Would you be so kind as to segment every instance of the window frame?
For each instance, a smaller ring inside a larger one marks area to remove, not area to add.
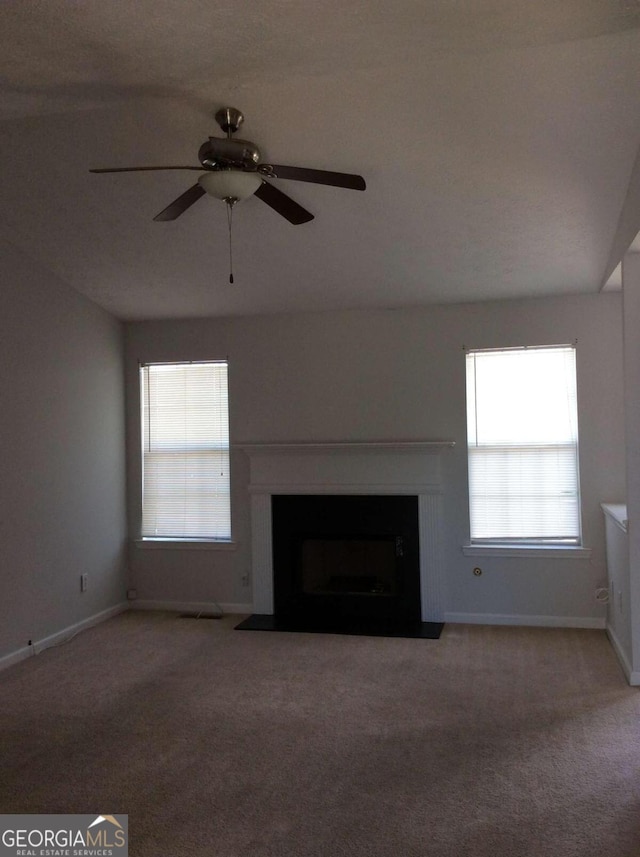
[[[229,418],[229,362],[227,358],[204,360],[148,361],[138,363],[139,419],[140,434],[139,453],[139,503],[138,534],[134,541],[137,548],[150,549],[235,550],[236,543],[233,537],[232,480],[231,449]],[[224,364],[226,371],[227,408],[226,413],[227,435],[227,454],[229,463],[228,496],[229,538],[199,536],[195,537],[168,535],[144,535],[143,530],[145,471],[145,410],[144,369],[150,367],[173,366],[201,366],[213,364]]]
[[[576,388],[575,409],[576,430],[575,445],[575,467],[577,518],[577,536],[568,538],[560,536],[535,538],[525,536],[508,538],[492,537],[471,537],[472,516],[471,443],[469,424],[471,408],[469,383],[465,380],[465,400],[467,455],[468,518],[468,542],[461,547],[465,556],[541,557],[585,558],[591,556],[591,550],[584,546],[581,481],[580,476],[579,431],[577,387],[578,380],[577,341],[569,343],[545,345],[536,345],[481,348],[464,348],[466,366],[471,355],[501,352],[517,352],[570,349],[574,351],[575,381]],[[535,443],[521,443],[520,448],[528,446],[535,447]],[[477,412],[474,405],[473,414]]]

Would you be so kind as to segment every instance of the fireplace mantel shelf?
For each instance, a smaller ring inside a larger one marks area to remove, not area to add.
[[[455,441],[439,441],[368,441],[302,442],[285,442],[240,444],[236,446],[249,454],[271,453],[325,452],[407,452],[438,453],[447,448],[455,447]]]

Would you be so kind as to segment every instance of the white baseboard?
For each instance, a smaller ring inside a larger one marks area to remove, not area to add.
[[[129,602],[130,609],[135,610],[163,611],[180,612],[215,612],[217,608],[221,608],[224,614],[251,614],[253,610],[252,604],[208,602],[192,602],[149,600],[137,599]]]
[[[606,621],[604,617],[579,617],[534,615],[518,614],[514,615],[502,614],[450,613],[445,613],[444,621],[449,623],[520,626],[593,629],[605,629]]]
[[[31,646],[26,646],[0,658],[0,671],[43,651],[50,647],[62,642],[80,632],[101,623],[112,617],[128,610],[130,605],[126,602],[122,602],[89,617],[39,640],[34,640]]]
[[[632,686],[636,686],[640,685],[640,672],[633,670],[626,653],[623,648],[611,625],[606,626],[607,635],[616,654],[628,683]]]

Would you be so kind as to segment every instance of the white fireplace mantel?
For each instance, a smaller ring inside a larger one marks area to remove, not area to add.
[[[451,441],[410,441],[406,442],[334,442],[245,444],[240,447],[250,458],[250,480],[252,537],[253,611],[260,614],[274,614],[271,497],[275,494],[405,494],[418,496],[419,504],[421,613],[423,621],[442,621],[444,611],[443,598],[442,538],[443,521],[442,496],[444,489],[441,464],[442,455],[455,444]]]
[[[357,450],[375,452],[394,450],[399,451],[429,451],[437,453],[444,449],[455,446],[455,441],[331,441],[319,442],[289,442],[255,443],[240,444],[239,448],[251,453],[274,452],[306,451],[311,452],[328,450],[353,452]]]

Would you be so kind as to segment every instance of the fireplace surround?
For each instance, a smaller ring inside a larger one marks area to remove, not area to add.
[[[279,557],[278,545],[274,541],[274,518],[285,497],[299,499],[301,505],[310,499],[331,496],[346,502],[349,497],[367,496],[371,498],[396,497],[403,502],[413,502],[417,518],[417,537],[414,580],[402,586],[410,593],[415,617],[423,623],[442,623],[444,609],[443,600],[442,534],[444,525],[442,499],[443,492],[442,457],[455,444],[450,441],[412,441],[408,442],[353,442],[253,444],[241,446],[251,462],[249,490],[251,498],[253,611],[256,617],[277,617],[279,611],[287,611],[287,597],[283,599],[274,579],[274,559]],[[389,532],[340,532],[338,516],[330,520],[324,532],[309,535],[306,541],[343,541],[342,545],[324,545],[325,560],[314,559],[316,565],[327,565],[326,554],[334,560],[370,549],[368,565],[383,564],[384,557],[396,552],[396,538],[401,535],[392,526]],[[366,588],[366,583],[356,578],[368,576],[358,563],[336,585],[347,589],[352,597],[354,587]],[[321,548],[314,544],[294,548],[312,554]],[[388,541],[386,546],[367,546],[361,543],[376,540]],[[385,601],[381,593],[369,592],[369,600]],[[379,581],[370,581],[372,588],[385,586]],[[332,594],[334,606],[339,603],[338,593]]]

